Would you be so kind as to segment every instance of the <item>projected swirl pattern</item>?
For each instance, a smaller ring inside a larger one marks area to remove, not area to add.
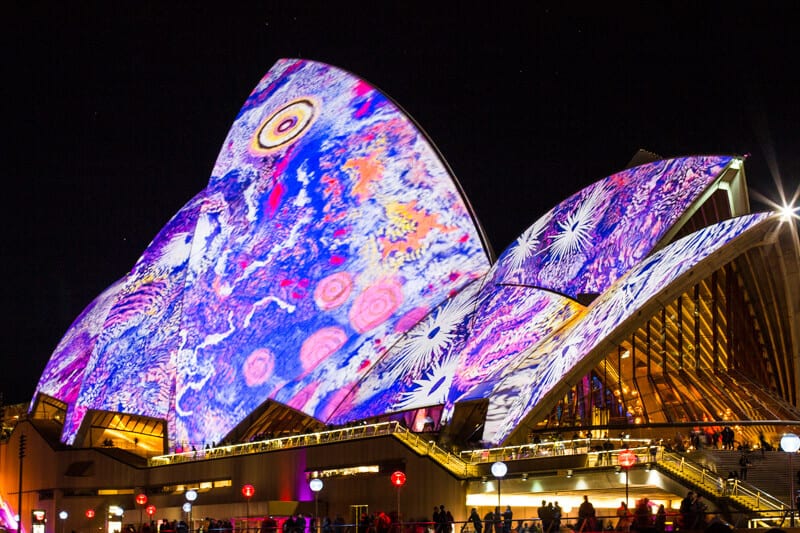
[[[657,285],[671,283],[683,264],[701,260],[707,252],[698,245],[672,247],[674,256],[648,256],[681,217],[711,188],[733,158],[709,155],[662,161],[620,172],[582,190],[554,208],[520,236],[491,270],[479,227],[448,171],[426,139],[394,104],[366,82],[327,65],[301,60],[280,60],[260,82],[242,108],[226,138],[207,186],[167,223],[129,273],[90,304],[69,329],[51,357],[36,390],[69,404],[62,440],[73,443],[89,410],[103,410],[165,419],[173,442],[205,443],[220,440],[267,400],[278,401],[325,423],[341,424],[394,412],[443,405],[446,421],[460,401],[491,398],[485,439],[498,443],[591,350],[594,343],[628,315],[605,303],[627,295],[634,280]],[[737,233],[739,225],[715,233],[720,245]],[[602,295],[587,308],[574,299],[589,292]],[[637,296],[630,309],[647,300]],[[672,265],[656,277],[661,265]]]
[[[54,354],[37,390],[74,404],[64,431],[67,442],[73,440],[87,409],[119,411],[167,419],[175,439],[196,442],[218,441],[267,398],[279,401],[324,420],[349,388],[367,374],[419,309],[430,309],[489,270],[479,229],[449,173],[423,135],[403,113],[376,89],[348,73],[315,62],[282,60],[265,76],[245,103],[225,141],[207,188],[185,207],[156,238],[118,289],[76,321]],[[64,376],[76,376],[67,386]]]
[[[582,360],[618,327],[682,275],[735,239],[769,219],[770,214],[760,213],[722,222],[682,238],[644,260],[594,302],[586,314],[573,326],[558,333],[520,359],[515,366],[500,376],[495,376],[496,383],[484,390],[485,397],[489,398],[489,408],[483,437],[490,442],[500,442],[514,430],[524,416],[549,392],[573,370],[578,363]]]
[[[595,183],[572,196],[549,211],[511,245],[500,258],[494,269],[493,282],[517,284],[544,288],[575,297],[581,294],[600,294],[610,287],[611,283],[647,255],[668,230],[731,161],[731,156],[701,156],[654,162],[620,172]]]

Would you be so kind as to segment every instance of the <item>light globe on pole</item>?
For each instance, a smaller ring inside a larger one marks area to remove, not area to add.
[[[139,530],[143,529],[142,528],[142,510],[143,506],[147,504],[148,499],[146,494],[142,492],[137,494],[135,498],[135,502],[139,507]]]
[[[626,506],[630,505],[629,504],[629,469],[636,463],[638,458],[634,452],[628,449],[620,451],[617,457],[618,463],[625,471],[626,496]]]
[[[790,494],[790,527],[795,527],[795,522],[794,514],[795,512],[794,476],[792,462],[793,455],[800,449],[800,437],[793,433],[787,433],[782,436],[780,443],[782,448],[788,454],[789,462]]]
[[[323,481],[318,478],[314,478],[309,481],[309,485],[310,489],[314,492],[315,508],[315,532],[319,533],[321,525],[320,523],[318,509],[318,494],[322,489],[324,485]]]
[[[498,508],[501,506],[501,480],[506,474],[508,470],[507,466],[503,461],[498,461],[493,463],[491,467],[491,472],[494,477],[497,478]]]
[[[183,506],[183,510],[188,514],[188,518],[190,529],[191,530],[193,525],[192,516],[192,505],[196,500],[198,496],[197,490],[190,489],[185,492],[185,497],[186,501]]]
[[[400,471],[394,471],[391,476],[391,482],[397,489],[397,506],[396,510],[397,514],[397,520],[400,527],[400,531],[402,531],[402,524],[400,510],[400,491],[401,487],[405,484],[406,480],[406,476],[404,472]]]
[[[65,522],[68,517],[69,516],[67,511],[63,510],[61,510],[58,515],[58,516],[61,521],[61,533],[64,533],[64,526]]]
[[[242,486],[241,493],[245,497],[246,501],[246,525],[247,523],[246,529],[250,530],[249,529],[249,517],[250,519],[249,510],[249,505],[250,499],[254,496],[255,492],[255,487],[251,484],[246,484]]]

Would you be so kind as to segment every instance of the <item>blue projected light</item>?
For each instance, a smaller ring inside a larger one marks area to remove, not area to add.
[[[481,229],[455,181],[427,139],[395,104],[367,82],[329,65],[301,60],[281,60],[265,75],[245,102],[224,142],[207,187],[181,208],[156,236],[129,273],[93,301],[66,332],[41,376],[36,392],[68,403],[62,441],[73,444],[90,409],[165,419],[174,442],[219,442],[266,401],[279,402],[326,424],[338,424],[436,406],[447,421],[460,401],[489,399],[485,439],[498,443],[552,388],[555,380],[574,369],[602,338],[629,315],[612,304],[638,286],[633,306],[645,303],[652,287],[672,283],[686,265],[702,260],[707,253],[696,241],[719,247],[760,220],[756,217],[713,228],[668,247],[674,255],[653,254],[689,210],[698,204],[734,160],[727,156],[699,156],[660,161],[613,174],[561,202],[521,235],[492,267]],[[523,391],[525,400],[511,398],[514,391]]]

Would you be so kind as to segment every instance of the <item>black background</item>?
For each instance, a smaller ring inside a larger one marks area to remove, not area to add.
[[[799,104],[798,22],[791,3],[738,4],[734,3],[601,3],[604,8],[560,7],[561,3],[490,3],[380,2],[295,2],[194,4],[175,2],[151,3],[19,2],[2,6],[2,61],[4,225],[2,233],[3,372],[0,387],[5,403],[28,402],[47,359],[68,326],[98,293],[125,274],[165,222],[206,184],[220,146],[240,106],[260,78],[280,57],[300,57],[331,63],[373,83],[398,102],[433,139],[461,183],[497,254],[554,204],[592,182],[623,168],[640,147],[667,157],[704,153],[750,154],[746,167],[753,209],[760,210],[797,190]]]

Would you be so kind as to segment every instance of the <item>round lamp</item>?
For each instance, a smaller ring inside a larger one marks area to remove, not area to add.
[[[152,517],[156,512],[156,508],[155,506],[151,504],[146,507],[145,511],[148,515]]]
[[[146,504],[148,500],[146,494],[142,493],[140,493],[136,495],[135,500],[138,505],[144,505]]]
[[[95,511],[92,509],[87,509],[85,513],[86,518],[90,519],[94,517],[95,515]]]
[[[186,513],[187,513],[191,512],[192,508],[192,504],[189,502],[185,502],[182,507],[182,510]]]
[[[245,484],[242,488],[241,490],[242,494],[245,498],[250,499],[255,493],[255,489],[253,485],[251,484]]]
[[[309,486],[311,490],[315,492],[319,492],[323,487],[323,481],[318,478],[314,478],[309,481]]]
[[[185,499],[189,502],[193,502],[197,499],[198,495],[196,491],[192,489],[189,490],[185,492]]]
[[[391,476],[391,481],[393,485],[399,488],[405,484],[406,480],[406,475],[401,471],[395,471]]]
[[[618,457],[618,462],[620,466],[627,469],[632,467],[637,461],[637,457],[635,453],[630,450],[626,449],[619,452]]]
[[[491,472],[495,477],[500,478],[504,477],[508,470],[507,466],[503,461],[498,461],[493,463],[491,467]]]
[[[796,453],[800,447],[800,437],[793,433],[787,433],[782,436],[780,443],[783,450],[789,453]]]
[[[63,510],[59,512],[59,515],[58,515],[61,520],[66,520],[68,517],[68,512]]]

